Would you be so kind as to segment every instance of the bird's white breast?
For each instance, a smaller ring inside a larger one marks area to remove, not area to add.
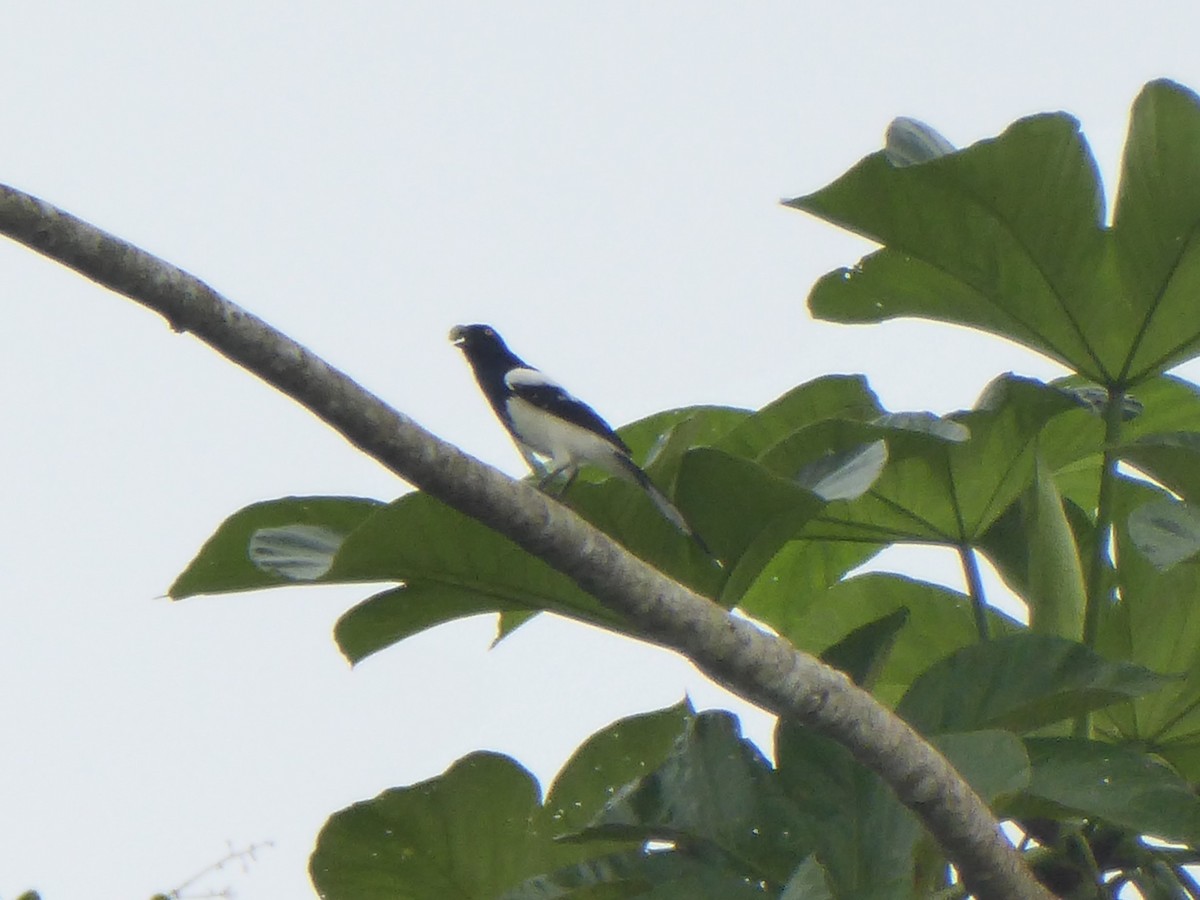
[[[619,475],[621,468],[614,463],[615,449],[608,440],[584,428],[556,417],[520,397],[511,397],[507,402],[507,409],[514,429],[521,441],[537,453],[548,458],[552,469],[585,462],[598,466]]]

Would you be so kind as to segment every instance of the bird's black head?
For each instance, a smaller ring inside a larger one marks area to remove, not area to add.
[[[499,335],[491,326],[484,324],[457,325],[449,332],[449,340],[470,356],[475,352],[498,349],[507,350],[505,343]]]
[[[483,324],[458,325],[450,331],[449,339],[464,352],[469,362],[476,368],[482,366],[488,369],[497,369],[505,372],[510,368],[526,365],[510,351],[502,338],[491,326]]]
[[[502,420],[506,420],[507,413],[505,403],[507,392],[505,374],[513,369],[527,366],[509,350],[501,337],[492,327],[484,324],[457,325],[449,333],[449,340],[462,350],[475,375],[477,382]]]

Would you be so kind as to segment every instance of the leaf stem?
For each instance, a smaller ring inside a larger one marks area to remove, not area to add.
[[[985,598],[977,559],[973,550],[968,544],[959,544],[958,549],[967,584],[968,592],[971,600],[976,625],[980,641],[986,641],[990,638],[987,614],[987,603]]]
[[[1105,587],[1105,564],[1110,561],[1113,497],[1117,475],[1118,457],[1117,450],[1124,405],[1124,389],[1113,385],[1108,390],[1108,397],[1104,412],[1105,426],[1103,464],[1101,469],[1094,545],[1087,578],[1087,597],[1084,622],[1083,643],[1094,650],[1098,634],[1100,612],[1107,598]]]
[[[1121,385],[1111,385],[1107,387],[1108,396],[1104,411],[1105,426],[1103,460],[1101,468],[1094,541],[1086,585],[1086,601],[1083,631],[1083,644],[1094,650],[1098,635],[1100,612],[1109,598],[1106,590],[1105,565],[1111,560],[1111,537],[1113,518],[1113,497],[1116,485],[1118,461],[1117,449],[1124,410],[1125,391]],[[1074,737],[1082,739],[1090,735],[1090,716],[1085,713],[1075,720]]]

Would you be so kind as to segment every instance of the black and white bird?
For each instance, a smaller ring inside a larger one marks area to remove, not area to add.
[[[486,398],[534,472],[545,472],[540,483],[543,488],[560,475],[566,475],[565,490],[583,465],[589,464],[641,486],[665,518],[704,548],[703,542],[692,530],[681,513],[633,460],[628,446],[590,406],[573,396],[553,380],[515,355],[493,328],[483,323],[453,327],[449,337],[464,353]]]

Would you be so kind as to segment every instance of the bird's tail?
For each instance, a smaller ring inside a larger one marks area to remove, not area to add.
[[[652,482],[647,473],[628,457],[622,454],[616,456],[621,470],[620,474],[632,481],[644,490],[661,514],[684,534],[690,538],[709,556],[714,555],[702,539],[689,524],[681,512],[661,490]]]

